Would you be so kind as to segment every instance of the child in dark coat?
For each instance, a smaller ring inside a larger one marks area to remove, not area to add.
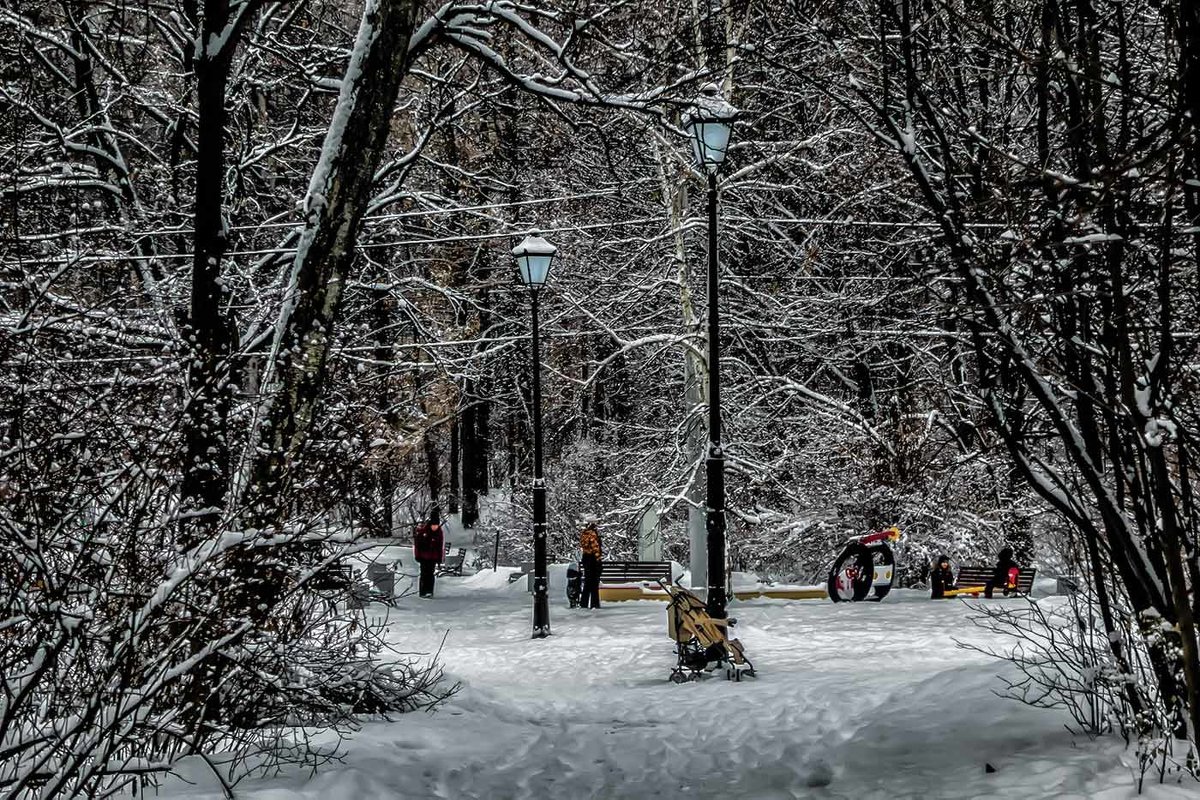
[[[932,570],[930,579],[931,585],[931,599],[945,598],[945,591],[955,588],[954,578],[948,555],[941,555]]]

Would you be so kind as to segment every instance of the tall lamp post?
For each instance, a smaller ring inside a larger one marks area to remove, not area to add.
[[[706,170],[708,186],[708,375],[709,440],[706,464],[707,609],[713,618],[725,618],[727,601],[725,579],[726,541],[724,455],[721,440],[720,371],[719,351],[720,337],[718,294],[718,172],[725,158],[737,110],[723,98],[715,84],[708,84],[685,115],[683,122],[690,135],[697,164]]]
[[[532,315],[532,368],[534,449],[533,502],[534,526],[533,615],[533,638],[543,638],[551,635],[550,626],[548,596],[546,490],[542,469],[542,440],[538,303],[540,291],[546,282],[557,251],[556,247],[535,233],[531,233],[511,251],[519,267],[522,280],[530,290]]]

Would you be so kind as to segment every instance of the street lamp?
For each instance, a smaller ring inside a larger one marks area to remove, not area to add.
[[[543,638],[550,635],[546,541],[547,537],[546,508],[546,489],[542,471],[542,440],[538,303],[540,291],[546,282],[557,251],[556,247],[535,233],[531,233],[522,242],[512,249],[522,280],[531,291],[532,325],[533,416],[534,440],[533,511],[534,515],[533,638]]]
[[[714,618],[726,618],[725,552],[726,544],[724,457],[721,441],[718,280],[718,171],[725,158],[737,110],[723,98],[715,84],[708,84],[684,116],[683,123],[690,136],[697,164],[706,170],[708,183],[708,372],[709,442],[706,464],[707,612]]]

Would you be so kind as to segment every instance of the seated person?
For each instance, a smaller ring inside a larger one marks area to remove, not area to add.
[[[1002,589],[1004,595],[1007,596],[1017,588],[1017,581],[1020,569],[1013,557],[1013,550],[1009,547],[1005,547],[1000,552],[991,578],[985,588],[985,597],[992,598],[994,588],[998,587]]]
[[[955,589],[954,578],[948,555],[941,555],[933,568],[930,578],[932,599],[944,598],[946,590]]]

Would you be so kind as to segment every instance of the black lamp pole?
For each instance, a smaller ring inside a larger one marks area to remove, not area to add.
[[[708,369],[709,443],[706,465],[706,514],[708,587],[706,605],[709,615],[715,618],[726,618],[726,591],[725,568],[726,534],[724,469],[725,460],[721,442],[720,365],[719,357],[720,335],[718,292],[718,186],[716,169],[709,168],[708,173]]]
[[[726,537],[724,461],[722,442],[720,392],[720,350],[718,224],[718,171],[726,155],[737,110],[722,97],[718,85],[710,84],[702,88],[701,94],[682,120],[691,137],[697,164],[707,172],[708,204],[708,372],[709,442],[706,462],[707,612],[714,618],[726,618],[727,591],[725,566],[726,556]]]
[[[539,325],[538,304],[540,290],[547,280],[557,249],[534,231],[511,251],[520,270],[522,280],[531,291],[532,326],[531,335],[533,382],[534,469],[533,482],[534,548],[533,593],[533,638],[545,638],[551,634],[550,628],[548,594],[546,495],[546,488],[543,476],[542,449]]]
[[[551,635],[548,598],[546,492],[542,462],[541,394],[540,381],[539,317],[538,312],[539,288],[531,288],[532,332],[534,459],[533,491],[534,545],[533,638],[543,638]]]

